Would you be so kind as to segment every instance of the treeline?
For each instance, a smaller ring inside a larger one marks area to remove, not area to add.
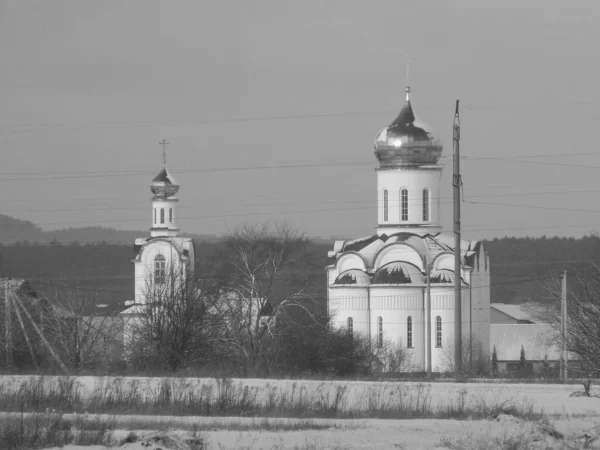
[[[595,261],[600,261],[600,237],[592,234],[581,238],[565,237],[548,237],[544,236],[540,238],[522,237],[508,237],[486,241],[485,246],[490,255],[491,263],[491,296],[492,302],[496,302],[520,304],[529,301],[546,301],[548,294],[546,287],[547,283],[558,278],[564,270],[575,272],[587,268]]]

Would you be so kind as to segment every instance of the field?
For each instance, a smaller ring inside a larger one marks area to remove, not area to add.
[[[584,389],[579,385],[469,383],[434,383],[186,378],[135,378],[5,376],[0,378],[0,405],[4,436],[0,436],[3,442],[13,442],[11,449],[32,448],[46,439],[46,447],[68,445],[64,448],[105,449],[108,444],[123,448],[236,449],[375,449],[382,448],[431,449],[438,448],[457,449],[584,448],[600,448],[600,439],[595,438],[600,431],[600,398],[579,396]],[[24,430],[38,430],[36,436]]]

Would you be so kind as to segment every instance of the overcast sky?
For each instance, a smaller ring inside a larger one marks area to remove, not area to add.
[[[600,229],[600,150],[597,143],[600,120],[600,2],[596,0],[505,0],[498,2],[475,0],[295,0],[50,1],[0,0],[0,213],[32,221],[47,229],[98,224],[126,229],[147,229],[150,225],[150,182],[161,166],[160,139],[168,140],[168,167],[181,183],[179,221],[182,231],[198,233],[226,233],[245,221],[285,220],[307,235],[355,237],[372,234],[376,225],[376,183],[373,141],[378,131],[392,121],[403,104],[405,79],[404,56],[408,51],[417,62],[410,64],[413,108],[444,142],[445,168],[442,184],[443,225],[451,231],[452,125],[455,100],[460,98],[464,187],[463,222],[466,237],[474,239],[510,235],[544,235],[579,236]]]

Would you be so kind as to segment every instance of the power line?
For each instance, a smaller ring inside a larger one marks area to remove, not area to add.
[[[265,203],[251,204],[247,203],[230,205],[225,203],[215,204],[200,204],[196,206],[179,206],[178,209],[191,209],[216,208],[261,207],[297,205],[315,204],[374,203],[381,206],[384,203],[370,199],[360,200],[356,199],[350,200],[339,200],[296,202],[287,201],[284,203]],[[65,212],[76,211],[123,211],[148,210],[148,207],[125,207],[121,208],[109,207],[96,207],[88,208],[76,207],[74,208],[34,208],[6,209],[5,212],[22,211],[34,212],[57,211]],[[506,197],[519,196],[526,196],[563,194],[593,192],[599,192],[600,188],[586,189],[534,192],[501,193],[497,193],[474,195],[468,195],[469,198]],[[409,196],[408,203],[413,205],[420,204],[421,199],[411,198]],[[440,204],[446,204],[451,203],[450,197],[440,197]],[[312,195],[324,195],[316,193]],[[477,203],[470,201],[466,203]]]
[[[155,174],[155,170],[144,170],[130,169],[128,170],[84,171],[42,172],[22,172],[0,173],[0,181],[26,181],[60,179],[96,178],[147,175]],[[351,167],[372,166],[378,164],[374,161],[333,161],[301,162],[285,164],[250,166],[222,167],[210,168],[185,168],[177,170],[177,173],[209,173],[263,170],[296,169],[330,167]],[[523,154],[519,155],[494,157],[462,156],[461,159],[475,161],[493,161],[504,160],[512,162],[522,163],[556,165],[570,167],[600,168],[600,166],[595,166],[535,161],[530,161],[521,158],[536,158],[583,155],[597,154],[597,152],[579,152],[567,154],[540,154],[528,156]],[[450,156],[442,156],[442,159],[446,159]]]

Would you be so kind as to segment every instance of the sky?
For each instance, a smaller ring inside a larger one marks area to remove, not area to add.
[[[373,142],[377,132],[394,120],[404,101],[406,54],[410,55],[411,102],[416,113],[444,143],[441,203],[444,230],[452,231],[452,124],[456,99],[460,100],[463,201],[461,205],[463,235],[472,239],[512,236],[580,236],[600,230],[600,157],[596,129],[600,122],[600,60],[596,43],[600,42],[600,3],[596,0],[505,0],[496,3],[477,0],[200,0],[54,1],[0,0],[0,213],[32,221],[46,229],[99,225],[125,229],[148,230],[151,216],[149,183],[162,167],[160,140],[166,139],[168,167],[181,184],[178,222],[183,232],[224,235],[242,224],[285,221],[306,235],[359,237],[374,234],[376,223],[376,180]]]

